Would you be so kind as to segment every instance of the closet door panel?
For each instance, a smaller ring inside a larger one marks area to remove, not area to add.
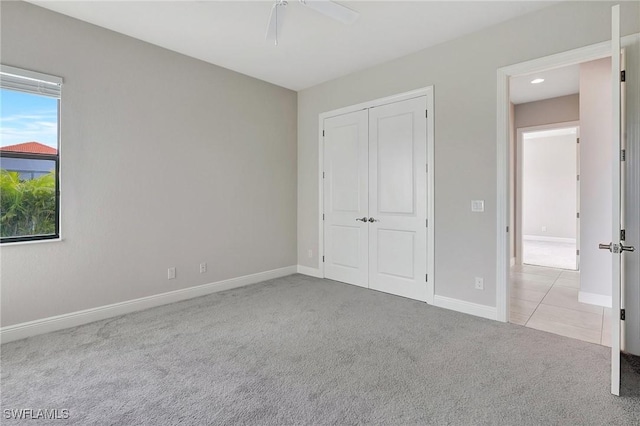
[[[368,222],[364,218],[368,217],[368,143],[367,110],[352,113],[330,118],[324,120],[324,216],[325,277],[339,281],[366,287],[368,286]]]
[[[426,229],[427,207],[427,182],[426,165],[427,161],[426,96],[369,109],[369,214],[371,218],[369,225],[369,288],[415,299],[426,301],[427,295],[426,275],[427,253],[427,234]]]

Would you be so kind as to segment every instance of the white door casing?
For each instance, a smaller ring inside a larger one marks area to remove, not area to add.
[[[422,301],[427,301],[427,141],[426,96],[376,107],[369,110],[369,238],[369,288]]]
[[[368,218],[368,130],[367,125],[368,115],[366,109],[325,119],[324,124],[324,215],[325,277],[339,281],[366,287],[368,286],[368,222],[363,218]]]

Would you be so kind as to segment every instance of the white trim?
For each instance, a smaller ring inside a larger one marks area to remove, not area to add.
[[[509,93],[509,78],[513,76],[531,73],[575,64],[611,56],[611,40],[600,43],[532,60],[497,69],[497,139],[497,175],[496,254],[496,299],[497,319],[507,323],[509,319],[508,299],[509,301],[509,236],[506,230],[509,223]],[[637,38],[639,34],[633,34],[622,39],[624,45],[631,43]]]
[[[495,320],[497,319],[497,311],[495,307],[483,305],[442,296],[434,295],[433,305],[439,307],[455,311],[480,317]]]
[[[508,280],[509,274],[510,240],[509,228],[510,222],[510,192],[509,148],[511,135],[509,122],[510,118],[509,75],[504,68],[498,68],[497,73],[497,125],[496,129],[497,151],[497,164],[496,227],[496,248],[497,252],[496,265],[496,320],[504,322],[509,322],[509,311],[508,307],[509,293],[509,284]]]
[[[612,298],[613,297],[609,296],[581,291],[579,291],[578,296],[578,302],[582,303],[600,306],[608,308],[612,308]]]
[[[389,104],[403,101],[423,96],[427,96],[429,93],[433,93],[433,86],[427,86],[422,88],[411,91],[376,99],[328,111],[320,114],[321,119],[320,122],[320,135],[322,132],[322,123],[325,118],[328,118],[349,113],[360,110]]]
[[[318,234],[319,232],[318,241],[318,269],[320,273],[320,278],[325,278],[324,269],[324,216],[323,218],[324,210],[324,132],[324,124],[325,114],[320,113],[319,118],[318,134],[319,142],[318,185]]]
[[[296,273],[296,265],[272,270],[197,286],[126,301],[46,318],[18,324],[0,328],[0,342],[5,343],[45,333],[56,331],[118,316],[125,314],[219,292],[289,275]]]
[[[43,239],[35,240],[22,241],[6,242],[2,243],[2,248],[13,246],[22,245],[40,244],[45,243],[55,242],[59,242],[66,241],[62,238],[60,237],[58,238]]]
[[[428,193],[427,202],[427,218],[429,226],[427,228],[427,273],[429,277],[427,284],[427,303],[432,304],[435,292],[435,234],[434,230],[435,220],[435,208],[434,195],[435,187],[434,176],[435,136],[434,127],[435,123],[434,92],[434,86],[429,86],[399,94],[373,100],[325,112],[319,114],[318,129],[319,149],[318,187],[319,191],[318,232],[318,259],[320,278],[324,278],[324,264],[322,260],[324,253],[324,221],[322,216],[324,211],[324,183],[323,178],[324,160],[323,156],[324,140],[323,141],[324,119],[346,114],[364,109],[403,101],[423,96],[427,97],[427,108],[429,112],[427,118],[427,189]]]
[[[10,76],[14,76],[31,80],[59,85],[63,85],[63,78],[61,77],[46,74],[29,70],[19,68],[6,65],[0,65],[0,74],[5,74]]]
[[[427,189],[428,193],[427,202],[427,218],[429,226],[427,228],[427,273],[430,278],[427,283],[427,297],[426,302],[430,304],[434,304],[435,290],[435,281],[436,277],[435,272],[435,108],[434,104],[435,100],[434,85],[426,88],[427,94],[427,111],[429,111],[427,118],[427,166],[428,170],[427,177]]]
[[[523,235],[523,240],[536,241],[552,242],[567,243],[572,243],[576,244],[578,239],[574,238],[567,238],[557,237],[543,236],[527,235]]]
[[[323,276],[321,270],[316,268],[309,267],[301,265],[297,265],[297,273],[318,278],[323,278]]]

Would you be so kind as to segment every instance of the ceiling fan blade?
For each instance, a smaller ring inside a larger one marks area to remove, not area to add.
[[[329,0],[301,0],[301,3],[308,7],[325,15],[346,24],[350,24],[356,21],[359,16],[359,13],[345,6]]]
[[[272,7],[265,38],[270,41],[273,41],[277,46],[278,40],[278,35],[281,34],[282,23],[284,20],[286,5],[276,1]]]

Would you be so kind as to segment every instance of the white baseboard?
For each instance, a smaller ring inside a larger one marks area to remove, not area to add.
[[[576,244],[577,242],[576,238],[564,238],[558,237],[542,236],[528,235],[524,235],[523,240],[537,241],[552,242],[567,243],[571,243]]]
[[[578,301],[582,303],[590,304],[600,306],[611,308],[612,306],[612,296],[609,296],[587,292],[579,291],[578,296]]]
[[[187,288],[117,303],[27,322],[0,328],[0,342],[5,343],[37,335],[77,326],[129,313],[223,291],[293,274],[297,271],[296,265],[277,269]]]
[[[321,274],[320,269],[316,268],[307,267],[302,265],[297,265],[297,271],[298,273],[318,278],[323,278]]]
[[[436,295],[434,297],[434,306],[456,311],[488,319],[497,320],[497,311],[496,307],[487,306],[442,296]]]

